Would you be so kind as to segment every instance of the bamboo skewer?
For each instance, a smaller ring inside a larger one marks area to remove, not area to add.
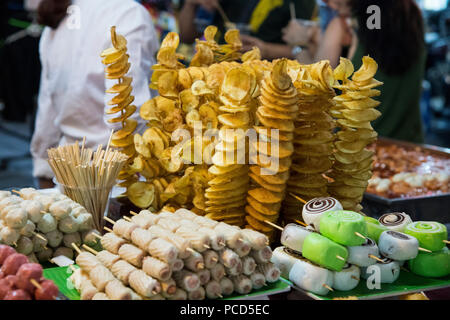
[[[424,248],[419,247],[418,250],[421,251],[429,253],[433,252],[432,251]]]
[[[292,193],[289,193],[290,195],[304,204],[308,203],[307,202],[307,201]]]
[[[295,220],[295,222],[306,227],[309,226],[307,224],[299,220]]]
[[[378,261],[378,262],[382,262],[384,261],[380,258],[374,255],[370,254],[369,253],[368,257]]]

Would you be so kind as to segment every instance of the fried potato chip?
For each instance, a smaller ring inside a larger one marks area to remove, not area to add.
[[[240,178],[231,179],[226,183],[215,185],[213,185],[205,190],[207,192],[216,192],[232,190],[236,188],[238,188],[248,184],[249,182],[249,177],[238,177]]]
[[[252,79],[252,75],[250,74],[242,68],[233,68],[226,73],[226,74],[221,87],[221,94],[225,95],[237,102],[241,102],[247,100],[251,93],[253,80]]]
[[[380,102],[375,100],[371,98],[367,98],[363,99],[350,101],[346,101],[342,102],[343,106],[351,110],[362,110],[371,109],[376,107],[380,105]]]
[[[239,194],[241,195],[234,196],[230,196],[225,198],[215,199],[209,199],[204,203],[208,206],[212,206],[225,205],[238,202],[242,202],[243,198],[244,200],[246,196],[245,194]]]
[[[107,73],[105,74],[105,78],[108,79],[118,79],[122,77],[126,74],[127,74],[130,68],[131,64],[129,63],[127,63],[115,72]]]
[[[185,118],[187,123],[189,127],[194,128],[196,122],[200,122],[201,121],[201,117],[199,113],[196,109],[192,109],[194,110],[189,111],[186,116]]]
[[[125,113],[115,118],[109,119],[108,120],[109,123],[115,123],[122,122],[129,118],[135,112],[137,108],[133,105],[130,105],[125,108]]]
[[[297,195],[303,199],[306,198],[324,197],[328,196],[327,192],[327,188],[326,186],[317,188],[312,188],[308,187],[304,188],[300,187],[288,186],[288,190],[293,193]]]
[[[317,132],[308,134],[300,135],[296,135],[296,139],[297,141],[301,141],[303,145],[313,145],[329,143],[335,139],[333,133],[326,131],[319,131]]]
[[[155,198],[155,189],[153,185],[148,183],[142,182],[137,182],[129,186],[127,190],[127,195],[131,202],[135,205],[140,208],[148,208],[153,202]]]
[[[328,188],[333,194],[338,195],[341,197],[352,198],[358,197],[359,196],[363,194],[366,188],[364,187],[356,187],[343,185],[331,184]]]
[[[362,82],[367,81],[373,78],[377,72],[378,66],[374,59],[368,56],[364,56],[362,59],[362,64],[359,70],[354,73],[352,77],[352,80],[358,82]]]
[[[255,46],[250,50],[246,52],[242,55],[241,59],[244,63],[248,61],[255,60],[261,60],[261,55],[260,50],[259,48]]]
[[[288,157],[292,155],[294,150],[293,143],[289,142],[274,141],[270,143],[260,141],[258,142],[254,141],[250,143],[253,150],[257,150],[260,155],[265,156],[263,155],[279,158],[284,158]]]
[[[282,120],[270,119],[265,117],[258,111],[257,110],[256,115],[258,120],[265,126],[271,128],[278,129],[282,131],[293,132],[295,128],[293,122],[289,121]]]
[[[229,219],[243,217],[244,215],[244,211],[236,210],[229,210],[226,212],[214,212],[206,214],[205,217],[210,219],[217,220]]]
[[[194,55],[191,60],[190,66],[197,66],[199,67],[208,66],[214,63],[214,54],[210,47],[207,46],[200,43],[197,43],[196,47],[196,52]]]
[[[364,170],[370,170],[373,161],[374,160],[370,157],[366,159],[357,163],[345,164],[338,162],[335,163],[335,168],[341,171],[346,172],[352,172]]]
[[[359,140],[357,141],[348,142],[344,141],[338,141],[335,143],[336,147],[340,152],[344,153],[348,153],[352,154],[357,153],[364,149],[366,145],[370,143],[373,140]]]
[[[281,207],[281,203],[268,204],[264,204],[259,202],[251,196],[249,194],[247,197],[247,201],[250,206],[257,211],[265,215],[278,215],[279,211]]]
[[[241,128],[247,126],[250,121],[249,113],[245,112],[241,112],[243,113],[229,114],[222,114],[217,117],[219,122],[223,125],[226,126],[233,128]]]
[[[308,188],[308,187],[313,188],[318,188],[326,186],[328,182],[328,180],[324,178],[321,174],[308,174],[296,173],[292,172],[291,176],[287,182],[287,185],[290,186]]]
[[[321,157],[298,157],[294,156],[293,161],[293,165],[292,163],[291,169],[296,172],[305,174],[320,173],[324,172],[328,170],[333,166],[333,162],[330,158],[325,156]]]
[[[157,87],[159,92],[161,96],[166,97],[178,98],[177,82],[178,74],[175,70],[171,70],[171,71],[164,72],[159,78]]]
[[[256,200],[261,203],[268,204],[272,204],[281,202],[284,198],[284,193],[278,193],[267,190],[263,188],[257,188],[248,191],[248,194],[254,198]]]
[[[157,157],[161,155],[165,148],[164,142],[160,136],[155,130],[154,128],[150,128],[146,130],[142,136],[143,139],[146,144],[151,146],[152,153]]]
[[[259,176],[256,175],[251,172],[250,171],[249,176],[253,181],[256,184],[270,191],[280,193],[285,191],[286,187],[284,184],[270,184],[268,183]]]
[[[119,94],[127,90],[131,86],[132,78],[130,77],[123,77],[120,83],[118,83],[113,86],[105,91],[106,93],[110,93],[114,94],[119,93]]]
[[[271,133],[276,131],[270,131],[272,130],[262,126],[254,126],[255,131],[259,134],[260,139],[264,141],[278,140],[281,141],[292,141],[295,135],[291,132],[287,132],[279,130],[278,131],[278,136],[277,134],[271,135],[273,134]],[[271,129],[274,130],[278,130],[276,129]]]
[[[292,81],[290,77],[287,72],[287,59],[279,59],[273,66],[271,73],[270,77],[271,75],[272,82],[276,88],[282,91],[286,90],[292,85]]]
[[[161,47],[157,54],[157,59],[158,63],[168,68],[173,69],[177,68],[178,64],[178,58],[176,52],[176,48],[170,47]]]
[[[381,112],[375,109],[367,109],[363,110],[343,110],[341,111],[345,118],[349,120],[356,121],[372,121],[376,119],[380,116],[381,116]]]
[[[353,91],[346,91],[345,94],[340,95],[333,98],[333,100],[338,102],[342,102],[365,99],[371,97],[379,96],[382,93],[378,90],[372,89],[371,90]]]
[[[226,74],[224,68],[219,64],[213,64],[208,67],[208,73],[206,77],[206,82],[207,86],[213,89],[217,89],[221,86]]]
[[[197,80],[195,81],[194,81],[191,87],[191,90],[194,95],[198,96],[209,95],[214,94],[214,91],[209,88],[205,82],[206,81],[201,80]]]
[[[160,48],[167,48],[165,47],[174,48],[178,48],[179,44],[179,37],[178,33],[174,32],[169,32],[165,37],[161,43]]]
[[[271,184],[284,184],[289,178],[289,172],[284,172],[276,174],[263,174],[266,173],[263,168],[261,168],[257,166],[250,166],[250,169],[253,174],[258,175],[262,179],[268,183]]]
[[[193,80],[192,80],[191,76],[187,70],[188,69],[179,69],[178,72],[178,80],[179,86],[180,84],[183,89],[190,89],[192,85]]]
[[[340,58],[340,62],[339,64],[333,72],[333,75],[336,80],[345,81],[352,75],[354,71],[354,67],[352,63],[349,59],[341,57]]]
[[[249,215],[257,220],[264,222],[265,220],[269,221],[273,223],[276,223],[278,219],[278,215],[264,215],[256,210],[252,207],[250,206],[246,206],[245,208],[245,212]]]
[[[377,133],[374,131],[366,129],[348,129],[346,130],[342,130],[337,133],[338,138],[343,141],[350,142],[360,140],[369,140],[374,139],[377,137]]]
[[[204,128],[209,129],[216,129],[218,125],[218,118],[216,113],[212,107],[207,104],[204,104],[200,106],[199,110],[199,114],[201,118]]]
[[[114,134],[112,136],[112,141],[117,140],[123,139],[132,134],[136,128],[137,126],[137,121],[133,119],[126,119],[124,122],[124,126],[119,130],[114,132]],[[130,144],[126,144],[128,145],[132,144],[131,142]]]
[[[187,70],[191,78],[192,82],[193,83],[198,80],[204,80],[205,76],[200,67],[196,67],[195,66],[187,68]]]
[[[185,89],[179,93],[179,96],[183,111],[187,113],[193,109],[195,109],[199,106],[199,102],[200,102],[196,95],[194,95],[190,89]]]
[[[373,129],[369,121],[355,121],[347,119],[339,119],[338,118],[337,123],[344,127],[355,128],[368,129],[373,131]]]
[[[124,138],[115,140],[116,139],[111,139],[111,146],[117,148],[122,148],[133,144],[134,141],[133,136],[134,135],[129,135]]]
[[[134,143],[136,151],[140,154],[147,158],[150,158],[151,156],[151,149],[144,140],[141,135],[140,135],[136,133],[134,136]]]
[[[242,165],[238,164],[225,167],[223,167],[214,165],[210,167],[209,166],[208,172],[214,175],[221,175],[226,174],[231,172],[245,169]]]
[[[235,50],[239,51],[242,47],[242,43],[240,39],[240,35],[239,30],[235,29],[231,29],[226,32],[224,36],[224,39],[226,43],[232,45]]]
[[[242,207],[246,204],[246,200],[245,199],[243,200],[223,205],[216,205],[208,207],[204,211],[208,213],[213,212],[219,212],[227,209],[238,208]]]
[[[258,112],[263,116],[267,118],[285,120],[289,120],[293,121],[295,118],[297,113],[295,112],[290,113],[288,112],[282,112],[278,110],[274,110],[264,106],[265,105],[261,105],[258,109]]]
[[[217,176],[207,182],[209,186],[220,185],[231,182],[233,178],[240,177],[241,179],[245,178],[248,174],[248,169],[247,167],[243,165],[239,165],[241,168],[233,170]]]
[[[294,155],[301,156],[310,156],[317,157],[331,155],[333,152],[333,143],[329,143],[317,145],[306,145],[302,144],[302,141],[295,141],[294,139]]]
[[[364,149],[359,152],[351,154],[349,153],[343,153],[339,151],[335,152],[333,155],[338,162],[345,164],[349,164],[363,161],[364,160],[373,156],[374,152],[367,149]]]
[[[325,121],[318,122],[310,121],[296,121],[295,124],[295,129],[294,131],[296,135],[300,135],[311,134],[322,131],[330,131],[334,129],[335,127],[335,122],[333,121],[329,122]]]
[[[128,96],[126,99],[116,106],[111,108],[107,110],[106,111],[105,113],[109,115],[110,114],[118,113],[130,105],[134,100],[134,96]]]

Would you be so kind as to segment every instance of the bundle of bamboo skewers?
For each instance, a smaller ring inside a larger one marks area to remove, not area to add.
[[[78,141],[71,145],[62,146],[48,150],[48,161],[56,177],[57,182],[60,184],[65,194],[73,200],[85,207],[87,211],[91,213],[93,217],[95,228],[100,231],[102,230],[103,217],[109,198],[110,191],[115,184],[118,175],[122,167],[127,160],[127,156],[118,151],[110,150],[109,143],[105,151],[100,144],[96,150],[85,148],[85,138],[80,149]]]

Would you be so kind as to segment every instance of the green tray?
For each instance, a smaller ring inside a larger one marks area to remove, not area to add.
[[[70,300],[80,300],[80,296],[77,290],[73,288],[73,286],[68,278],[69,278],[72,273],[71,269],[67,267],[58,267],[52,268],[44,269],[44,277],[48,279],[53,280],[60,290],[60,292]],[[223,300],[231,300],[254,299],[261,298],[265,296],[286,292],[290,291],[291,288],[289,283],[285,281],[280,280],[276,282],[268,284],[268,285],[258,290],[254,290],[250,293],[246,295],[242,295],[234,294],[230,296],[223,298]]]
[[[299,288],[291,283],[290,281],[283,279],[286,283],[291,284],[293,288],[302,292],[316,300],[331,300],[334,298],[339,298],[353,296],[363,300],[372,299],[380,299],[418,292],[438,289],[450,287],[450,275],[442,278],[427,278],[416,275],[411,272],[402,271],[398,279],[393,284],[381,284],[379,289],[367,289],[366,280],[362,279],[355,289],[348,291],[334,291],[325,296],[317,295]]]

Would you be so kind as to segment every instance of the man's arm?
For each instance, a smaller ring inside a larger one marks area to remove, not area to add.
[[[194,42],[199,35],[196,30],[194,20],[195,20],[196,10],[198,6],[202,6],[209,11],[214,11],[218,4],[218,0],[186,0],[186,1],[179,13],[178,19],[180,38],[181,41],[189,44]]]

